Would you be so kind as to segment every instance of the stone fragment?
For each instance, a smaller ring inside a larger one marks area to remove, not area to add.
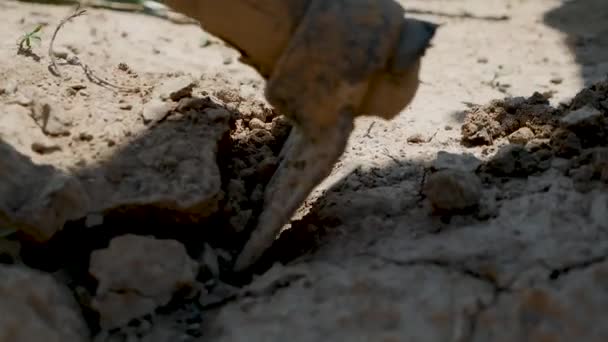
[[[66,341],[80,342],[89,341],[89,332],[76,301],[68,289],[61,285],[49,275],[20,266],[12,266],[0,265],[0,318],[0,341],[13,342],[62,342]]]
[[[480,179],[473,173],[456,170],[443,170],[430,175],[424,185],[424,193],[431,203],[434,209],[449,212],[464,210],[475,207],[479,204],[482,194],[482,185]]]
[[[99,282],[95,298],[92,303],[93,307],[99,312],[102,326],[110,328],[124,324],[131,319],[141,316],[152,311],[156,308],[167,304],[178,290],[193,286],[198,268],[198,264],[189,257],[184,246],[175,240],[159,240],[149,237],[130,235],[123,235],[113,239],[108,248],[95,251],[91,254],[91,259],[89,272]]]

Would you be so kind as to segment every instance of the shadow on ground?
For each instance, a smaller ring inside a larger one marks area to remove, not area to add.
[[[183,243],[192,257],[199,257],[206,243],[235,256],[247,238],[246,234],[235,231],[232,220],[243,211],[252,211],[251,218],[243,230],[254,228],[255,218],[261,210],[262,198],[259,194],[275,171],[276,163],[268,163],[268,158],[278,154],[289,130],[271,132],[263,129],[235,138],[230,135],[235,129],[235,121],[240,118],[236,110],[212,100],[208,97],[193,98],[196,107],[154,125],[118,149],[114,154],[98,163],[85,166],[74,173],[84,185],[93,203],[88,214],[103,215],[102,223],[89,224],[86,217],[70,222],[47,243],[24,242],[23,259],[30,266],[52,272],[62,269],[69,271],[76,278],[85,281],[92,291],[95,287],[88,273],[90,251],[106,248],[112,238],[126,234],[148,235],[163,239],[175,239]],[[231,269],[231,264],[221,258],[221,267],[225,270]],[[23,159],[33,166],[30,159],[23,155]],[[13,150],[7,143],[0,142]]]
[[[545,24],[562,32],[567,36],[566,41],[580,68],[580,73],[587,86],[605,78],[608,73],[608,2],[601,0],[562,0],[562,4],[545,15],[544,20]]]

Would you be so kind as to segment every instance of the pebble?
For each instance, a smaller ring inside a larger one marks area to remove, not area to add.
[[[433,163],[433,167],[435,171],[448,169],[457,170],[468,172],[473,172],[481,165],[481,161],[473,155],[467,153],[463,154],[455,153],[451,153],[444,151],[439,151],[435,160]]]
[[[170,103],[164,102],[158,99],[153,99],[144,105],[142,115],[144,124],[156,123],[163,120],[171,111],[173,109],[173,105]]]
[[[602,118],[603,116],[602,112],[593,107],[589,105],[587,105],[579,109],[572,111],[565,116],[560,120],[563,126],[570,128],[590,124],[594,121]]]
[[[407,140],[408,143],[417,144],[428,143],[430,139],[419,133],[417,133],[408,137]]]
[[[446,212],[455,212],[464,210],[478,206],[482,196],[482,185],[480,179],[473,173],[457,170],[441,170],[429,176],[424,185],[423,191],[429,200],[434,209]]]
[[[535,137],[534,133],[530,128],[526,127],[521,127],[521,128],[514,132],[509,135],[508,138],[509,142],[513,143],[514,144],[520,144],[524,145],[526,144]]]
[[[174,101],[178,101],[183,98],[191,97],[193,89],[197,84],[193,78],[189,76],[178,76],[180,77],[171,78],[165,81],[158,86],[154,91],[155,97],[159,98],[164,101],[170,100]]]

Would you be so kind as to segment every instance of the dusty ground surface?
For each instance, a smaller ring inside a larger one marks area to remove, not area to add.
[[[196,28],[138,14],[94,10],[68,24],[56,40],[61,77],[49,72],[48,43],[54,26],[71,10],[67,7],[25,4],[7,0],[0,2],[0,151],[0,209],[2,262],[0,292],[0,341],[33,341],[32,336],[74,341],[322,341],[606,341],[608,333],[602,319],[608,312],[608,142],[608,9],[602,0],[449,0],[403,1],[422,18],[443,24],[424,60],[421,88],[413,104],[392,122],[360,118],[346,153],[326,182],[311,196],[265,259],[252,283],[227,272],[260,208],[263,190],[276,165],[276,157],[290,127],[262,98],[263,81],[252,70],[238,63],[236,53]],[[41,22],[49,24],[31,55],[17,55],[15,40]],[[80,67],[63,63],[76,57],[109,85],[88,78]]]

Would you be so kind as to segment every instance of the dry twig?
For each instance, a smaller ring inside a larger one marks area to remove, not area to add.
[[[84,63],[76,56],[72,56],[66,59],[66,64],[81,67],[87,78],[92,82],[98,85],[115,89],[127,92],[137,92],[141,90],[138,88],[129,88],[116,85],[96,75],[90,67]],[[49,49],[49,57],[51,61],[50,69],[52,73],[58,76],[62,76],[57,65],[56,58],[53,46],[59,31],[67,22],[77,17],[84,15],[86,10],[80,10],[80,3],[75,8],[74,12],[62,20],[56,28],[50,42]]]
[[[465,11],[458,13],[454,13],[440,12],[431,10],[427,10],[412,8],[406,8],[406,13],[424,15],[429,15],[450,18],[468,19],[490,21],[505,21],[510,20],[510,16],[506,15],[493,16],[489,15],[487,16],[483,16],[475,15],[469,12]]]
[[[86,12],[86,10],[80,10],[80,4],[77,4],[76,8],[75,8],[74,12],[67,17],[62,20],[55,29],[49,45],[49,56],[51,63],[52,72],[56,73],[57,75],[62,76],[57,67],[55,55],[53,47],[58,33],[61,28],[69,21],[77,17],[84,15]]]

